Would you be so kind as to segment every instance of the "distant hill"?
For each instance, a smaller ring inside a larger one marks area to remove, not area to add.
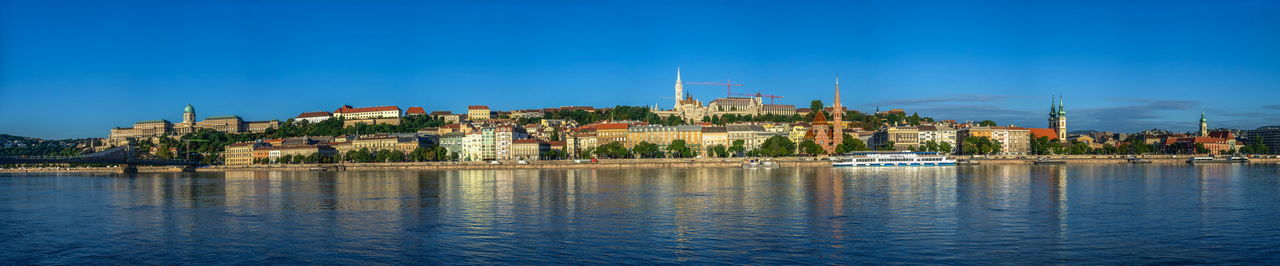
[[[1068,134],[1075,135],[1083,135],[1095,133],[1100,131],[1092,130],[1078,130],[1074,131],[1068,131]]]
[[[73,155],[78,154],[82,151],[76,146],[87,147],[87,142],[93,139],[76,139],[48,140],[37,138],[0,134],[0,156],[37,156],[60,155]]]

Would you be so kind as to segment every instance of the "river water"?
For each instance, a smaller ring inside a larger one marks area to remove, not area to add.
[[[638,169],[180,173],[120,175],[0,175],[0,264],[151,264],[206,263],[220,264],[305,263],[370,264],[630,263],[635,264],[716,263],[793,264],[902,262],[907,263],[981,264],[1280,263],[1280,167],[1273,165],[1224,165],[1172,165],[969,166],[920,168]]]

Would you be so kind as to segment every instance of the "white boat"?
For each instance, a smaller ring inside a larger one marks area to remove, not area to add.
[[[888,166],[939,166],[956,165],[956,160],[940,154],[936,152],[866,152],[864,153],[851,153],[850,156],[837,158],[833,159],[832,165],[836,167]]]

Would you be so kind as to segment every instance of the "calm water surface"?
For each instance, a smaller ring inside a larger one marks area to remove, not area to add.
[[[1280,167],[1270,165],[996,166],[913,168],[658,169],[383,172],[255,172],[113,175],[0,175],[0,264],[340,263],[345,264],[445,263],[450,264],[537,263],[744,263],[767,264],[867,263],[884,262],[981,264],[998,263],[1227,263],[1280,264]]]

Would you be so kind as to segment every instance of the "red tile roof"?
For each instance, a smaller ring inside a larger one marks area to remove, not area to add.
[[[514,144],[518,144],[525,143],[525,144],[530,143],[539,143],[539,141],[534,139],[519,139],[513,141]]]
[[[483,109],[491,109],[487,106],[483,105],[470,105],[472,106],[468,106],[469,111],[470,110]]]
[[[344,106],[334,111],[334,113],[356,113],[369,112],[390,111],[394,110],[399,112],[400,108],[396,106],[385,106],[371,107],[353,108],[349,106]]]
[[[1046,137],[1050,140],[1058,139],[1057,131],[1055,129],[1047,128],[1028,128],[1033,138],[1037,139],[1041,137]]]
[[[407,109],[406,114],[424,114],[426,113],[424,109],[421,107],[411,107]]]
[[[302,113],[295,118],[302,118],[321,117],[328,117],[333,115],[329,112],[323,111],[319,111],[315,112],[306,112]]]
[[[1194,143],[1223,143],[1227,140],[1221,138],[1209,137],[1194,137],[1193,142]]]
[[[599,124],[594,127],[598,130],[620,129],[625,129],[629,128],[629,125],[624,123],[608,123],[606,124]]]

